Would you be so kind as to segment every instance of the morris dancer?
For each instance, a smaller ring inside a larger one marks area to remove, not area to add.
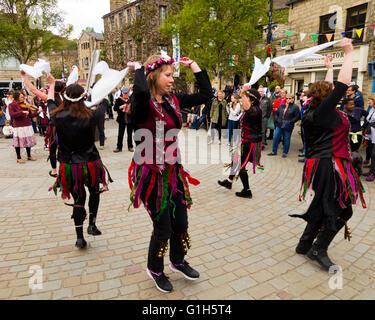
[[[129,183],[131,190],[131,201],[135,208],[139,208],[142,201],[153,222],[153,232],[151,237],[148,255],[147,274],[155,282],[157,289],[163,292],[170,292],[174,288],[164,273],[164,257],[168,249],[168,240],[170,240],[170,267],[172,271],[182,273],[187,279],[192,280],[199,278],[199,273],[191,267],[184,258],[191,246],[188,231],[188,220],[187,211],[192,204],[188,182],[198,186],[199,181],[195,180],[186,172],[181,164],[179,151],[177,143],[177,135],[182,126],[181,109],[203,104],[210,99],[212,90],[209,78],[206,71],[202,71],[196,62],[188,58],[182,58],[181,66],[189,67],[194,72],[199,88],[199,93],[190,95],[181,93],[174,95],[170,93],[174,82],[173,75],[174,70],[173,65],[174,60],[166,56],[152,55],[147,61],[144,68],[137,62],[128,64],[129,68],[135,69],[135,77],[132,108],[132,122],[136,129],[145,129],[153,136],[148,149],[154,151],[150,155],[146,155],[145,159],[140,159],[142,151],[138,141],[133,161],[129,169]],[[173,137],[167,138],[173,130]],[[176,148],[170,152],[171,147]]]
[[[54,118],[50,117],[48,124],[48,127],[45,133],[45,144],[49,149],[49,156],[47,162],[49,158],[52,170],[48,172],[50,176],[56,178],[57,176],[57,162],[56,157],[57,147],[56,136],[56,132],[54,124]],[[21,76],[23,80],[26,85],[34,95],[43,101],[47,103],[48,95],[44,92],[37,89],[30,81],[24,71],[21,71]],[[65,83],[60,81],[55,81],[55,94],[54,99],[55,103],[59,106],[62,102],[62,96],[64,92],[66,87]]]
[[[106,168],[101,161],[99,153],[95,146],[95,140],[96,112],[88,109],[84,103],[86,95],[83,88],[77,84],[73,84],[67,87],[64,94],[62,104],[57,106],[55,102],[55,80],[51,74],[47,79],[50,86],[48,94],[48,106],[50,114],[55,117],[55,121],[56,133],[58,137],[58,154],[57,158],[60,163],[59,173],[53,188],[56,195],[59,188],[63,199],[70,199],[70,194],[74,200],[72,220],[73,218],[77,236],[76,247],[80,248],[84,248],[88,245],[83,236],[83,223],[86,217],[85,205],[86,195],[85,185],[88,189],[90,194],[89,201],[89,220],[88,233],[95,236],[101,234],[100,230],[96,227],[96,220],[99,204],[101,192],[108,190],[106,178],[106,170],[111,183],[112,181]],[[103,185],[102,191],[99,187],[99,183]]]
[[[241,146],[236,146],[231,167],[231,173],[228,179],[222,181],[218,181],[218,184],[228,189],[231,189],[234,178],[238,173],[243,185],[243,190],[240,192],[236,192],[236,196],[246,198],[252,198],[252,193],[250,189],[248,173],[247,174],[246,166],[248,162],[253,162],[253,171],[254,175],[256,166],[262,169],[260,162],[262,147],[262,111],[260,108],[260,95],[257,90],[253,89],[248,90],[248,86],[244,86],[241,99],[244,112],[243,113],[240,119],[241,139]]]
[[[306,254],[311,260],[315,260],[328,271],[334,264],[327,255],[328,247],[341,228],[345,226],[345,239],[351,240],[351,232],[346,223],[353,215],[352,204],[355,204],[359,196],[363,207],[366,207],[363,195],[363,188],[351,163],[352,159],[349,134],[350,123],[346,114],[335,107],[345,94],[352,77],[352,55],[353,51],[352,40],[345,38],[341,41],[341,46],[345,54],[344,62],[333,90],[333,69],[331,64],[329,67],[326,80],[313,83],[308,93],[311,99],[305,109],[302,124],[306,140],[306,158],[301,189],[303,188],[303,192],[300,198],[311,197],[313,189],[315,195],[305,215],[291,215],[291,217],[299,217],[307,221],[307,225],[296,248],[296,252],[300,254]]]

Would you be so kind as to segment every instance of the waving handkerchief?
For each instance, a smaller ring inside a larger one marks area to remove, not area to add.
[[[77,82],[79,78],[78,69],[78,67],[73,65],[72,70],[69,76],[67,81],[66,86],[68,86]]]
[[[85,101],[87,107],[91,107],[99,103],[106,97],[107,97],[110,92],[112,92],[128,73],[129,69],[127,68],[121,71],[110,69],[107,63],[101,60],[93,69],[93,75],[101,74],[101,79],[96,83],[92,90],[91,97],[91,102]]]
[[[291,54],[278,57],[273,59],[272,62],[274,62],[285,68],[290,66],[294,66],[300,61],[301,61],[324,58],[324,56],[316,54],[316,53],[329,47],[340,41],[341,40],[337,40],[337,41],[328,42],[321,45],[315,46],[311,48],[306,49],[294,54]]]
[[[267,73],[270,67],[271,62],[271,58],[267,58],[264,64],[262,64],[260,59],[254,56],[255,64],[255,66],[249,83],[246,84],[248,85],[252,85],[254,84]]]
[[[31,76],[36,79],[40,78],[44,72],[48,75],[51,71],[50,63],[47,61],[42,59],[38,59],[38,61],[33,65],[35,66],[30,66],[23,64],[20,65],[20,70],[24,71],[27,75]]]

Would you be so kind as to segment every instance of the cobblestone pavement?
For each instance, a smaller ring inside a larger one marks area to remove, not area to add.
[[[87,250],[79,250],[74,247],[75,236],[70,207],[65,206],[61,198],[47,192],[54,180],[48,175],[51,166],[46,162],[47,152],[43,150],[42,138],[38,136],[38,144],[33,150],[33,155],[38,161],[18,165],[10,140],[0,139],[0,299],[213,299],[375,299],[374,265],[375,255],[375,215],[374,211],[375,201],[370,199],[375,191],[374,184],[363,181],[368,209],[362,209],[359,204],[350,223],[353,233],[352,242],[344,241],[342,231],[334,240],[329,251],[331,259],[342,267],[342,289],[331,288],[328,283],[341,284],[305,257],[296,254],[294,250],[305,224],[302,220],[288,217],[289,213],[301,213],[307,208],[307,204],[298,202],[302,165],[296,161],[300,140],[296,128],[293,135],[291,150],[288,158],[265,156],[270,150],[270,144],[264,152],[262,160],[266,171],[249,176],[254,199],[239,199],[233,194],[242,188],[239,180],[230,191],[219,187],[216,180],[224,178],[223,165],[217,162],[220,148],[226,154],[227,147],[216,143],[207,150],[207,144],[203,143],[204,151],[196,155],[203,163],[208,152],[211,164],[186,164],[192,175],[202,181],[199,187],[191,187],[194,204],[189,214],[190,232],[193,245],[186,258],[201,274],[200,280],[192,283],[171,272],[167,266],[165,270],[174,286],[174,291],[168,295],[160,293],[146,274],[146,257],[152,226],[147,213],[142,209],[128,211],[129,201],[129,188],[127,184],[127,170],[132,154],[126,150],[118,155],[112,152],[116,145],[117,124],[113,120],[105,122],[107,138],[105,150],[101,151],[103,161],[109,169],[115,182],[110,185],[110,191],[102,194],[98,219],[98,226],[104,234],[99,237],[85,236],[89,243]],[[191,150],[196,136],[206,141],[206,131],[202,129],[198,132],[190,132],[186,144]],[[30,289],[29,283],[36,277],[41,267],[43,289]],[[194,158],[194,152],[189,150],[189,157]]]

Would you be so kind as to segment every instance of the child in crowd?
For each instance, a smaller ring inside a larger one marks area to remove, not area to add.
[[[5,126],[3,128],[3,133],[5,138],[8,139],[12,139],[13,137],[13,132],[14,130],[12,126],[11,125],[9,120],[5,120]]]

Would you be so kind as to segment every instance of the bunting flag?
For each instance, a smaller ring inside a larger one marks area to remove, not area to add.
[[[314,42],[314,44],[315,44],[318,37],[318,34],[312,34],[311,36]]]
[[[300,37],[301,41],[303,41],[307,34],[305,33],[300,33]]]
[[[375,24],[374,24],[370,26],[374,28],[374,37],[375,35]]]
[[[326,34],[326,39],[327,37],[328,42],[330,42],[334,34],[333,33],[331,34]]]
[[[363,31],[363,28],[359,29],[356,29],[356,34],[357,34],[359,39],[360,39]]]
[[[289,30],[286,30],[286,34],[289,38],[293,33],[293,32]]]
[[[341,32],[341,34],[344,38],[346,36],[346,32]]]

